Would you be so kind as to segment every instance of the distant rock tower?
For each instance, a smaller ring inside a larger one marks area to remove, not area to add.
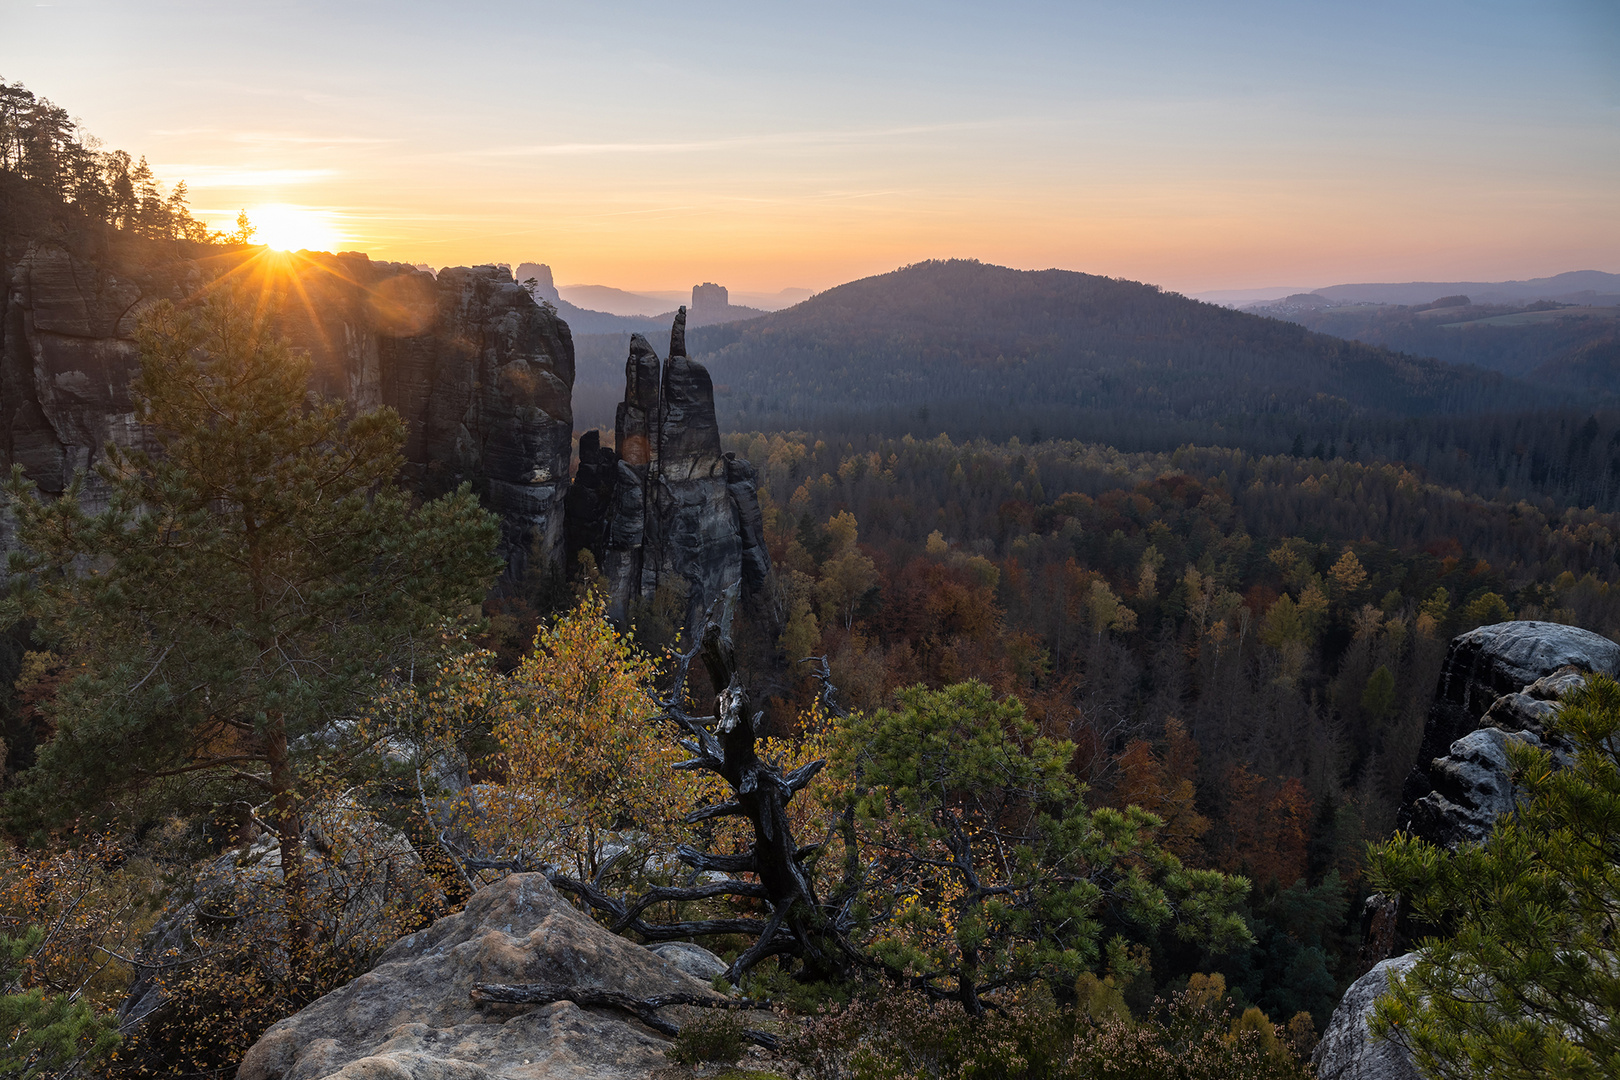
[[[555,305],[560,302],[560,296],[555,286],[552,271],[549,265],[531,262],[526,262],[518,265],[514,275],[517,282],[527,287],[536,301],[548,301]],[[526,283],[532,278],[536,284],[528,287]]]
[[[710,322],[714,316],[723,315],[730,306],[728,289],[721,285],[707,282],[693,287],[691,309],[693,322]]]

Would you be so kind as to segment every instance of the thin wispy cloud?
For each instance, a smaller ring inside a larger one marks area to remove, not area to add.
[[[162,175],[183,178],[191,189],[214,188],[255,188],[268,189],[317,183],[339,175],[336,169],[257,169],[223,165],[181,164],[153,166]]]
[[[735,148],[831,145],[868,142],[884,138],[999,128],[1018,121],[995,120],[926,125],[911,125],[885,128],[766,133],[711,139],[672,141],[571,142],[502,147],[472,152],[478,156],[501,157],[610,155],[616,154],[697,153]]]
[[[397,143],[402,140],[391,138],[314,134],[263,132],[234,132],[228,138],[234,143],[252,145],[313,145],[317,146],[336,145],[381,145]]]

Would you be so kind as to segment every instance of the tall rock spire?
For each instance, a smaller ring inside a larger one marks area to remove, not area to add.
[[[736,587],[745,603],[760,612],[772,640],[780,620],[768,598],[766,584],[770,569],[753,469],[722,450],[710,376],[705,367],[685,354],[685,307],[675,316],[668,359],[661,364],[644,337],[633,335],[626,367],[626,393],[616,415],[616,468],[606,469],[603,456],[611,452],[581,438],[581,466],[568,501],[569,514],[606,515],[608,520],[569,520],[570,557],[589,547],[609,581],[609,615],[622,626],[629,621],[632,601],[647,601],[663,587],[684,590],[684,627],[698,627],[709,607],[725,592]]]
[[[686,356],[685,334],[687,318],[687,308],[683,304],[677,311],[672,327],[669,351],[668,355],[672,359]]]

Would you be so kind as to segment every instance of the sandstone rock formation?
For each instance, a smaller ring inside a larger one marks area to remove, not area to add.
[[[611,933],[574,909],[538,874],[520,874],[478,891],[464,910],[393,944],[372,971],[270,1028],[242,1061],[237,1080],[482,1080],[493,1077],[522,1080],[588,1076],[600,1080],[646,1076],[667,1065],[667,1040],[624,1014],[562,1002],[538,1006],[479,1006],[470,995],[475,983],[543,983],[620,990],[639,997],[678,993],[716,996],[706,983],[685,974],[647,949]]]
[[[1400,1045],[1372,1039],[1368,1023],[1376,999],[1388,989],[1390,978],[1408,971],[1416,961],[1415,953],[1382,961],[1350,986],[1334,1014],[1313,1055],[1313,1060],[1319,1080],[1419,1080],[1420,1075],[1410,1054]]]
[[[322,801],[306,809],[303,854],[315,928],[320,937],[359,954],[374,953],[396,937],[401,920],[436,891],[408,837],[373,816],[351,797]],[[179,900],[163,913],[143,946],[148,957],[193,958],[210,950],[197,941],[201,925],[225,922],[235,926],[238,941],[253,941],[260,951],[279,948],[283,918],[281,852],[275,836],[264,832],[241,849],[226,852],[199,867]],[[157,968],[139,967],[117,1015],[126,1035],[157,1015],[167,999]],[[286,959],[271,955],[270,964]]]
[[[728,290],[725,286],[709,282],[693,286],[689,314],[691,327],[700,327],[741,321],[759,317],[768,313],[763,310],[731,303]]]
[[[1478,726],[1478,722],[1499,696],[1517,691],[1568,664],[1593,672],[1615,673],[1620,667],[1620,645],[1589,631],[1554,623],[1523,621],[1482,626],[1461,635],[1451,642],[1425,728],[1419,759],[1420,769],[1434,758],[1441,756],[1449,745]]]
[[[1591,632],[1558,624],[1527,621],[1482,626],[1457,637],[1450,646],[1426,724],[1419,760],[1406,781],[1396,827],[1445,847],[1486,840],[1497,816],[1512,809],[1517,797],[1506,750],[1511,741],[1521,741],[1551,749],[1555,764],[1570,765],[1569,748],[1545,730],[1545,721],[1559,709],[1558,699],[1583,684],[1588,673],[1620,675],[1620,645]],[[1390,976],[1411,968],[1418,954],[1390,955],[1407,946],[1398,897],[1370,896],[1364,910],[1361,961],[1376,964],[1347,990],[1313,1058],[1322,1080],[1408,1080],[1419,1075],[1404,1047],[1371,1041],[1366,1019]]]
[[[160,298],[179,300],[204,288],[235,285],[273,314],[290,343],[312,357],[314,388],[364,409],[389,404],[408,422],[407,478],[430,496],[468,480],[503,521],[503,552],[519,575],[532,554],[555,559],[562,549],[562,506],[570,465],[574,360],[571,330],[498,267],[453,268],[433,274],[353,253],[281,255],[262,249],[239,249],[201,261],[119,262],[52,242],[35,240],[5,254],[0,270],[5,292],[0,324],[0,455],[18,464],[46,491],[62,491],[76,469],[92,467],[108,439],[127,444],[139,436],[131,417],[128,383],[138,363],[132,334],[141,311]]]
[[[1397,827],[1443,845],[1483,839],[1496,815],[1513,805],[1505,752],[1506,740],[1514,737],[1541,745],[1542,721],[1556,706],[1556,698],[1579,683],[1582,671],[1620,675],[1620,645],[1591,632],[1560,624],[1528,621],[1487,625],[1465,633],[1451,643],[1426,723],[1417,763],[1405,783]]]
[[[643,336],[633,335],[626,367],[626,392],[617,412],[615,449],[606,451],[593,431],[580,438],[580,467],[568,497],[569,555],[590,549],[609,583],[609,614],[620,626],[628,622],[633,601],[650,601],[661,588],[674,591],[687,628],[698,626],[711,605],[729,590],[738,589],[745,606],[766,613],[768,623],[775,625],[765,590],[770,570],[754,472],[750,464],[722,451],[709,373],[685,352],[685,308],[675,316],[667,362],[661,360]]]
[[[725,309],[730,308],[729,293],[725,286],[707,282],[692,287],[691,312],[694,323],[712,314],[723,314]]]
[[[514,273],[515,280],[526,287],[537,301],[545,301],[555,305],[559,304],[561,299],[553,278],[553,274],[549,265],[541,263],[525,262],[519,264]],[[535,283],[531,288],[527,283],[532,279]]]

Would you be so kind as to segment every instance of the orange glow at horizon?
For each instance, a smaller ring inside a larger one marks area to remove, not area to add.
[[[468,7],[449,16],[440,4],[314,5],[294,20],[272,6],[81,0],[74,4],[12,4],[0,40],[0,71],[75,113],[104,144],[145,158],[164,187],[186,181],[193,214],[230,234],[240,206],[274,249],[361,250],[375,259],[435,266],[546,262],[559,282],[673,293],[712,280],[738,293],[823,288],[930,258],[965,257],[1024,269],[1059,268],[1144,281],[1183,292],[1372,281],[1495,281],[1586,269],[1619,271],[1620,18],[1613,0],[1506,0],[1485,19],[1468,0],[1341,7],[1279,3],[1133,5],[1015,0],[987,20],[975,5],[854,5],[832,17],[816,5],[531,4]]]

